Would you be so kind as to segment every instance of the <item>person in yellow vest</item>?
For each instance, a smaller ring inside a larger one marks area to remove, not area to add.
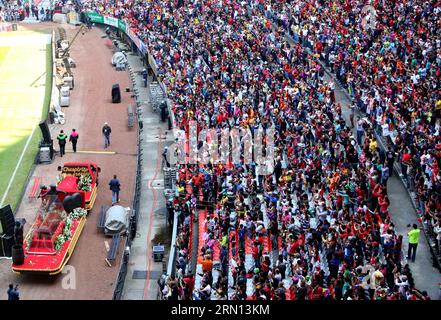
[[[417,224],[413,224],[413,229],[408,232],[408,239],[409,243],[408,254],[407,259],[413,261],[411,262],[415,262],[416,252],[419,240],[420,231],[418,228]]]

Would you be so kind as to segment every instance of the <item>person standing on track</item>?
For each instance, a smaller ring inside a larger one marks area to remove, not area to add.
[[[394,151],[393,151],[391,147],[389,147],[387,152],[386,153],[387,165],[389,169],[389,176],[392,177],[393,173],[393,167],[396,155]]]
[[[110,144],[110,140],[111,128],[106,121],[102,129],[102,130],[104,141],[104,147],[107,148]]]
[[[109,183],[110,189],[112,192],[112,205],[119,202],[121,200],[119,199],[120,183],[118,179],[117,180],[117,175],[114,175],[110,182]]]
[[[57,137],[58,142],[60,149],[60,155],[62,158],[65,153],[65,148],[67,137],[63,130],[60,130],[60,132],[58,136]]]
[[[70,135],[69,140],[72,144],[73,151],[76,152],[77,148],[76,149],[78,139],[79,137],[78,132],[77,134],[76,129],[72,129],[72,131]]]
[[[408,232],[408,239],[409,243],[408,254],[407,259],[413,261],[411,262],[415,262],[416,252],[419,240],[420,231],[418,228],[417,224],[413,224],[413,229]]]
[[[142,72],[143,79],[144,85],[144,87],[147,87],[148,79],[148,72],[146,68],[144,68]]]
[[[354,128],[354,123],[355,111],[355,107],[356,109],[355,103],[353,103],[349,105],[350,113],[350,119],[351,125],[351,129]]]
[[[358,115],[357,118],[356,126],[357,136],[357,142],[361,149],[362,145],[362,140],[364,133],[364,122]]]

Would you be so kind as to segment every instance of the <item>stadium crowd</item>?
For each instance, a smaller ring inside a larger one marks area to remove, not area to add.
[[[387,180],[393,173],[393,162],[399,162],[404,179],[417,194],[422,216],[440,241],[440,173],[439,110],[440,40],[437,35],[439,24],[439,1],[375,1],[371,4],[377,11],[375,28],[365,28],[364,1],[268,1],[203,0],[199,1],[119,1],[117,7],[101,1],[90,0],[83,3],[83,10],[91,10],[125,19],[148,48],[156,61],[160,79],[167,88],[178,128],[188,130],[189,121],[197,121],[199,130],[207,128],[249,128],[253,132],[259,127],[276,129],[274,175],[256,175],[256,163],[236,163],[229,165],[180,165],[179,189],[186,201],[200,195],[204,201],[213,204],[199,222],[205,224],[200,251],[202,270],[188,276],[185,271],[189,261],[190,223],[180,222],[178,275],[168,280],[164,290],[171,299],[268,299],[406,300],[429,299],[426,293],[415,289],[411,272],[402,255],[403,236],[396,233],[388,212]],[[359,108],[368,117],[352,119],[350,126],[344,122],[341,105],[336,101],[333,82],[324,82],[324,71],[319,59],[324,60],[354,99],[352,109]],[[377,145],[376,132],[389,139],[390,149],[385,152]],[[185,210],[187,221],[197,210],[195,205]],[[287,33],[295,39],[292,43],[286,39]],[[350,130],[356,126],[356,135]]]
[[[20,8],[11,1],[2,0],[4,1],[0,1],[0,23],[4,22],[8,22],[15,21],[20,19],[20,17],[24,15],[24,10]]]
[[[38,9],[38,6],[33,4],[29,8],[29,2],[25,2],[8,0],[0,1],[0,22],[14,22],[21,21],[30,16],[31,12],[37,20],[44,21],[48,21],[52,20],[53,11],[49,8],[44,8],[41,4]],[[63,5],[67,0],[62,0],[60,1],[55,1],[54,3],[55,7],[59,7]]]

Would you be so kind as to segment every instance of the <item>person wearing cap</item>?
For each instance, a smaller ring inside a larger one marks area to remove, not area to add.
[[[104,148],[106,148],[110,145],[110,141],[111,127],[107,124],[109,123],[105,122],[103,128],[102,127],[102,132],[104,140]]]
[[[65,153],[65,148],[67,137],[63,130],[60,130],[60,132],[58,136],[57,137],[58,142],[60,149],[60,155],[62,158]]]
[[[77,134],[76,129],[72,129],[72,131],[70,135],[69,140],[72,144],[73,151],[76,152],[77,148],[76,149],[78,139],[79,137],[78,132]]]

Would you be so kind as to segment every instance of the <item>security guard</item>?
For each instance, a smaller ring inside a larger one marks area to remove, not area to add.
[[[65,153],[65,148],[67,137],[67,136],[62,129],[57,137],[57,139],[59,144],[60,150],[60,156],[62,157]]]

